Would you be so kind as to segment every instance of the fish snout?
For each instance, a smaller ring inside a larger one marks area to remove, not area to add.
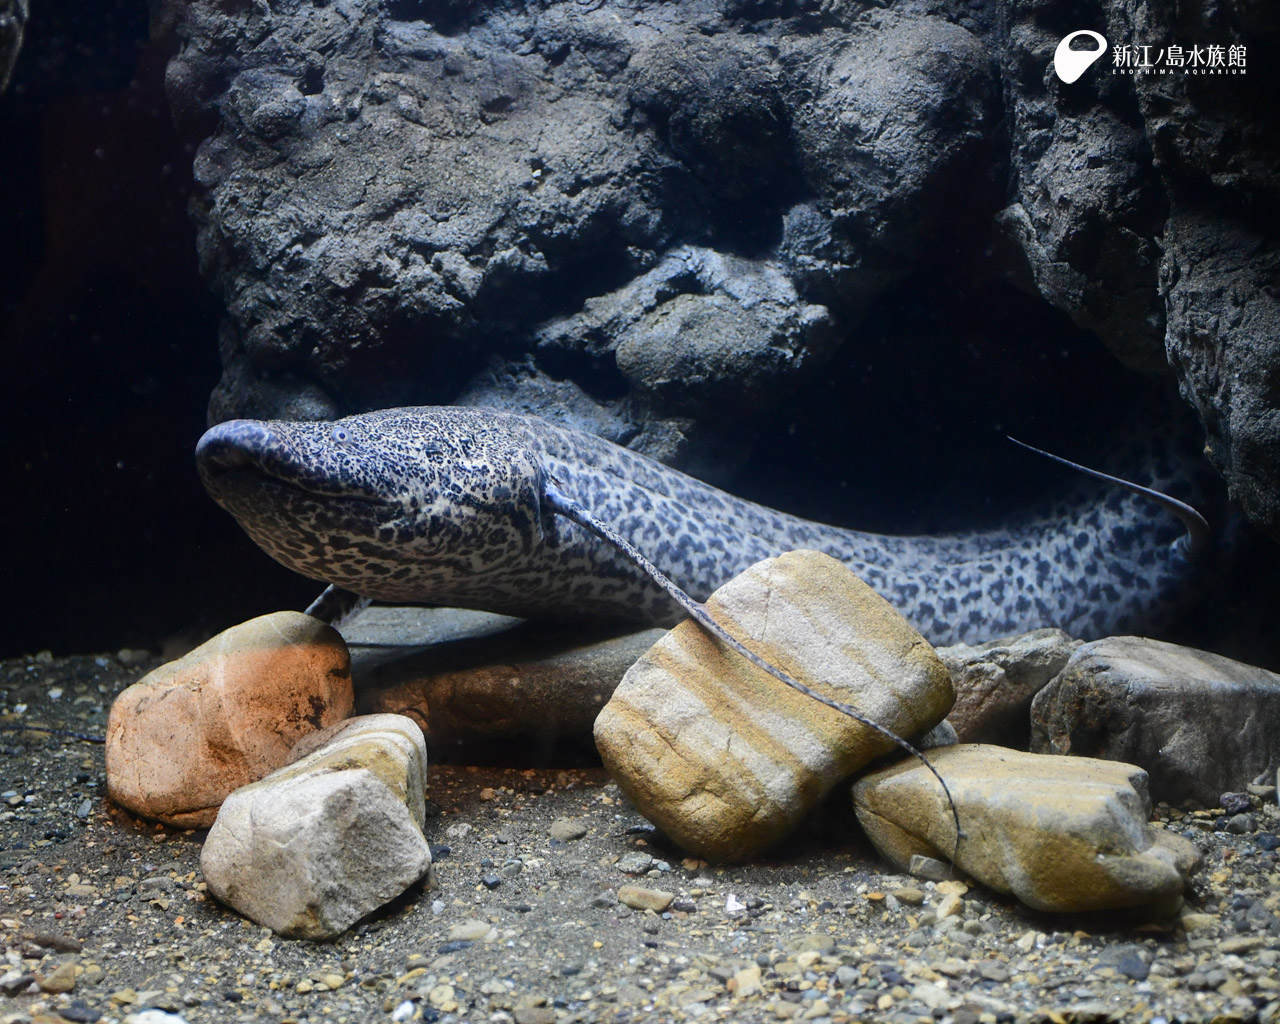
[[[254,465],[258,462],[260,455],[272,440],[271,430],[259,421],[240,419],[223,422],[207,430],[198,441],[195,451],[197,464],[202,473],[218,473]]]

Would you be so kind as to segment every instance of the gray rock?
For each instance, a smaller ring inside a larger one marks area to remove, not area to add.
[[[1076,650],[1062,673],[1037,695],[1032,706],[1033,750],[1105,758],[1136,764],[1148,771],[1153,798],[1175,802],[1193,799],[1212,807],[1223,792],[1243,788],[1260,772],[1280,762],[1280,675],[1206,652],[1137,637],[1112,637],[1083,645]]]
[[[355,717],[326,731],[322,745],[256,783],[237,790],[224,803],[202,849],[200,865],[211,893],[223,902],[281,935],[311,939],[332,939],[423,876],[431,865],[430,851],[424,838],[426,753],[420,729],[409,719],[395,714]]]
[[[543,328],[539,340],[541,346],[571,349],[590,345],[593,355],[612,350],[619,370],[659,411],[676,411],[686,414],[740,414],[741,407],[770,404],[794,389],[824,363],[836,346],[830,314],[824,306],[803,303],[780,263],[730,257],[705,248],[684,246],[670,252],[652,270],[613,293],[590,300],[581,313]]]
[[[1066,311],[1079,325],[1095,332],[1127,364],[1146,371],[1164,370],[1163,332],[1164,314],[1158,279],[1160,248],[1154,239],[1163,224],[1158,185],[1144,131],[1103,104],[1067,113],[1062,90],[1046,90],[1044,61],[1070,27],[1057,34],[1043,24],[1039,9],[1026,8],[1012,34],[1004,63],[1020,81],[1010,96],[1013,118],[1014,161],[1018,168],[1018,197],[995,218],[998,234],[1019,257],[1011,268],[1050,303]]]
[[[937,649],[938,656],[949,669],[956,692],[956,702],[948,718],[961,742],[984,742],[1024,748],[1029,738],[1029,712],[1032,699],[1066,664],[1072,652],[1081,643],[1060,630],[1047,628],[974,646],[962,644]]]
[[[1116,947],[1108,947],[1104,952],[1102,962],[1112,965],[1118,973],[1134,981],[1144,981],[1150,976],[1150,965],[1139,947],[1132,945],[1124,945]]]
[[[851,337],[865,308],[952,236],[996,229],[995,260],[1004,273],[1099,336],[1128,365],[1176,376],[1209,433],[1211,455],[1251,519],[1280,536],[1280,439],[1274,394],[1277,248],[1261,227],[1280,196],[1275,105],[1238,102],[1240,78],[1092,73],[1068,86],[1049,70],[1054,47],[1078,22],[1046,0],[1010,7],[953,3],[877,9],[770,2],[603,3],[586,12],[553,4],[400,4],[358,0],[338,7],[228,5],[217,0],[161,0],[153,30],[174,47],[166,82],[179,125],[194,146],[201,264],[229,311],[221,342],[224,370],[212,414],[322,416],[366,406],[449,400],[551,411],[684,465],[713,466],[715,454],[742,459],[755,405],[811,383],[828,347]],[[1108,0],[1093,13],[1114,41],[1237,40],[1263,53],[1280,17],[1266,5],[1196,1],[1186,7]],[[696,251],[711,260],[771,272],[799,297],[790,311],[745,302],[693,274],[675,278],[652,309],[626,299],[672,253]],[[622,316],[596,324],[601,302]],[[594,336],[573,337],[571,326],[595,324]]]
[[[583,822],[567,818],[558,818],[549,826],[549,834],[552,838],[567,842],[583,838],[588,833],[588,828]]]
[[[954,877],[954,869],[949,862],[923,854],[915,853],[910,856],[906,866],[908,873],[915,877],[937,882]]]
[[[1070,86],[1060,82],[1046,66],[1058,40],[1079,26],[1044,2],[1010,9],[998,52],[1006,86],[1014,188],[1013,200],[996,221],[1010,272],[1100,337],[1123,361],[1137,368],[1175,374],[1209,436],[1209,454],[1249,517],[1275,537],[1280,535],[1280,437],[1274,426],[1280,407],[1271,385],[1280,361],[1277,300],[1271,287],[1280,264],[1280,246],[1260,228],[1256,209],[1274,210],[1280,195],[1280,123],[1275,105],[1241,102],[1243,78],[1180,74],[1088,75]],[[1280,27],[1276,10],[1195,2],[1186,8],[1111,0],[1101,6],[1098,22],[1113,42],[1157,45],[1211,34],[1258,52]]]
[[[1165,243],[1161,274],[1168,311],[1167,349],[1170,363],[1178,373],[1183,391],[1200,413],[1207,434],[1206,453],[1228,482],[1233,498],[1252,522],[1280,541],[1280,403],[1274,381],[1280,370],[1280,299],[1273,285],[1280,276],[1280,246],[1250,221],[1223,215],[1221,209],[1174,208],[1164,232]]]
[[[645,873],[651,869],[654,863],[654,857],[642,851],[631,851],[621,857],[617,864],[618,869],[624,873],[636,875]]]
[[[956,730],[948,720],[943,720],[915,740],[913,745],[922,750],[926,750],[942,746],[954,745],[960,741]]]
[[[656,629],[593,640],[581,630],[562,630],[501,616],[452,609],[370,608],[343,630],[351,645],[357,713],[404,713],[419,723],[433,751],[454,745],[525,737],[544,745],[564,736],[589,735],[595,718],[627,670],[666,631]]]

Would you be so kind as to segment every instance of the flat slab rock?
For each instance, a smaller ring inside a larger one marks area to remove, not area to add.
[[[606,766],[635,806],[682,847],[712,861],[747,860],[791,830],[835,785],[893,746],[889,740],[853,719],[792,690],[687,621],[674,628],[631,668],[595,722],[595,740]],[[815,551],[797,551],[758,563],[712,594],[707,611],[753,651],[825,696],[853,705],[872,720],[904,737],[918,736],[941,721],[954,701],[950,677],[928,643],[886,602],[840,562]]]
[[[596,639],[584,638],[581,630],[557,630],[544,624],[508,619],[506,628],[479,635],[453,637],[427,646],[404,646],[400,658],[389,658],[384,647],[376,663],[365,663],[360,647],[352,648],[359,713],[400,713],[414,718],[425,732],[429,749],[437,751],[453,745],[527,737],[544,742],[572,735],[589,736],[596,717],[628,669],[667,631],[654,629]]]
[[[224,803],[202,849],[200,865],[211,894],[244,915],[284,936],[312,939],[332,939],[367,914],[397,896],[426,873],[432,861],[422,830],[425,819],[426,749],[420,729],[411,719],[394,714],[355,717],[307,740],[299,749],[299,759],[255,783],[237,790]]]
[[[1078,647],[1059,676],[1037,695],[1032,705],[1032,750],[1103,758],[1136,763],[1148,772],[1153,798],[1177,803],[1191,798],[1208,807],[1216,806],[1221,792],[1242,790],[1257,777],[1280,763],[1280,675],[1215,654],[1138,637],[1110,637]]]
[[[107,787],[111,799],[134,813],[178,827],[209,827],[226,795],[287,763],[293,746],[301,737],[347,718],[353,709],[353,693],[348,652],[341,635],[312,616],[294,612],[279,612],[250,620],[220,633],[185,656],[156,669],[118,695],[109,714],[106,742]]]
[[[1151,809],[1144,771],[1132,765],[1086,758],[1031,754],[985,744],[964,744],[931,750],[929,757],[951,791],[965,836],[956,847],[954,819],[940,785],[924,766],[911,759],[861,778],[852,788],[856,815],[880,854],[904,871],[916,856],[954,861],[957,868],[998,892],[1010,893],[1035,910],[1066,912],[1140,908],[1162,915],[1177,910],[1189,875],[1200,865],[1201,854],[1187,839],[1148,826]]]

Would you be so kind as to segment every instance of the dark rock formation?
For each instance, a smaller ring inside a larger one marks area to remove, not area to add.
[[[30,15],[29,0],[0,0],[0,94],[7,88],[20,52],[26,25]]]
[[[1043,296],[1095,333],[1125,362],[1136,368],[1176,374],[1183,396],[1197,409],[1208,436],[1208,453],[1251,521],[1280,538],[1280,316],[1274,286],[1280,261],[1280,119],[1272,97],[1280,84],[1280,12],[1248,3],[1149,4],[1136,0],[1097,3],[1091,26],[1078,9],[1009,5],[1009,42],[1003,61],[1012,125],[1015,200],[997,218],[1001,234],[1021,252],[1026,276]],[[1106,59],[1074,85],[1062,84],[1043,60],[1062,36],[1084,26],[1103,30],[1113,46]],[[1134,74],[1116,47],[1149,47],[1134,63],[1151,63],[1154,72]],[[1231,47],[1239,47],[1237,67],[1227,63]],[[1169,50],[1183,48],[1181,66]]]
[[[196,206],[202,262],[228,308],[223,377],[211,415],[324,415],[380,404],[454,400],[498,374],[537,392],[551,376],[576,380],[582,392],[555,391],[589,424],[621,416],[620,433],[663,455],[679,453],[667,438],[708,418],[735,420],[793,390],[827,358],[873,297],[905,272],[951,219],[960,196],[992,197],[989,142],[997,114],[994,68],[977,37],[942,18],[881,12],[793,19],[735,15],[716,3],[629,6],[377,4],[232,10],[204,1],[166,5],[161,17],[186,43],[170,66],[169,85],[180,124],[202,143],[195,163],[204,194]]]
[[[861,317],[905,276],[934,266],[991,280],[997,270],[1098,336],[1126,366],[1176,377],[1206,426],[1213,458],[1250,518],[1280,535],[1280,408],[1274,283],[1278,148],[1274,104],[1276,14],[1246,3],[1180,5],[1176,14],[1138,0],[1107,0],[1065,10],[1046,3],[984,7],[906,2],[883,10],[805,0],[695,0],[683,4],[399,1],[228,6],[215,0],[164,0],[156,29],[182,40],[167,81],[180,128],[195,141],[201,261],[229,313],[222,340],[224,372],[210,415],[325,416],[386,404],[473,401],[548,412],[681,464],[731,466],[765,429],[760,412],[815,387],[819,369],[855,343]],[[1121,46],[1246,46],[1246,76],[1131,75],[1112,61]],[[1113,49],[1074,84],[1059,80],[1051,60],[1059,39],[1084,26],[1104,31]],[[993,236],[990,260],[960,240]],[[941,330],[929,344],[956,344]]]

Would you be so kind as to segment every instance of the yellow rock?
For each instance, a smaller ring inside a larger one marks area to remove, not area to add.
[[[963,901],[958,895],[948,894],[942,897],[937,904],[935,910],[935,915],[939,921],[959,913],[963,910]]]
[[[595,739],[606,766],[638,809],[687,850],[711,861],[745,860],[787,834],[836,784],[894,746],[881,735],[845,715],[792,690],[687,621],[673,629],[633,666],[595,722]],[[894,609],[838,561],[815,551],[798,551],[758,563],[711,595],[706,608],[729,632],[762,657],[825,696],[853,705],[870,719],[904,737],[917,736],[942,720],[954,701],[949,673],[927,643]]]
[[[632,909],[643,910],[652,910],[658,913],[664,912],[674,899],[674,894],[669,892],[630,885],[620,886],[617,893],[617,900]]]
[[[930,750],[930,757],[952,792],[964,834],[956,855],[956,867],[996,891],[1011,893],[1036,910],[1079,911],[1135,907],[1168,914],[1178,909],[1187,876],[1199,866],[1200,856],[1194,845],[1176,834],[1150,829],[1146,824],[1151,808],[1143,770],[1121,762],[1025,753],[990,745],[966,744]],[[914,854],[949,858],[956,836],[951,812],[937,780],[915,761],[908,760],[862,778],[853,788],[857,816],[880,854],[902,868]]]
[[[745,998],[762,993],[762,973],[760,967],[755,965],[736,972],[730,984],[733,994],[737,998]]]
[[[48,975],[36,974],[36,981],[39,988],[44,992],[52,994],[69,992],[74,990],[76,981],[76,965],[74,961],[64,962]]]
[[[291,747],[304,735],[344,719],[352,712],[353,694],[346,644],[335,630],[311,616],[294,612],[281,612],[254,619],[223,632],[183,657],[158,668],[120,694],[112,706],[107,728],[106,761],[108,792],[114,801],[137,814],[180,827],[202,828],[211,825],[223,800],[235,789],[259,779],[288,762]]]

